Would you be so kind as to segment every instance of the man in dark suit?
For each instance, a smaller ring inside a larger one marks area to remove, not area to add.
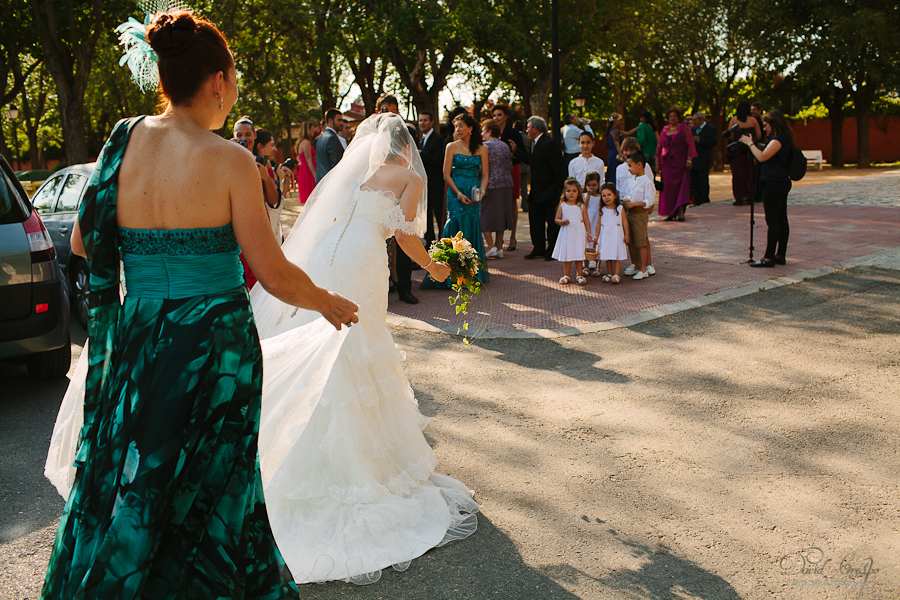
[[[566,175],[566,164],[560,146],[548,133],[547,123],[541,117],[533,116],[527,120],[526,134],[533,142],[530,161],[531,175],[531,186],[528,198],[528,207],[531,237],[534,247],[531,253],[525,256],[526,259],[534,259],[543,256],[546,261],[552,260],[552,255],[560,228],[555,222],[555,217]]]
[[[693,115],[693,137],[698,156],[692,160],[691,173],[691,189],[695,205],[710,203],[709,193],[710,195],[709,172],[712,166],[712,158],[714,150],[718,142],[717,130],[715,126],[706,122],[704,113],[698,112]]]
[[[417,304],[418,300],[411,292],[411,274],[414,264],[392,237],[388,243],[394,248],[395,256],[395,271],[397,279],[395,286],[401,301],[411,304]],[[377,113],[391,113],[399,115],[399,104],[397,98],[392,95],[386,95],[377,100]],[[416,130],[407,124],[410,134],[414,141],[416,140]]]
[[[336,109],[332,108],[327,110],[325,114],[325,128],[316,141],[316,182],[318,183],[342,158],[344,150],[339,138],[338,132],[343,128],[343,120],[342,113]]]
[[[419,144],[420,154],[427,176],[427,196],[427,226],[425,236],[427,248],[441,234],[445,220],[443,167],[445,146],[445,141],[434,128],[434,115],[430,112],[424,111],[419,113],[418,122],[421,133],[421,140]],[[437,229],[435,229],[435,220],[437,224]]]

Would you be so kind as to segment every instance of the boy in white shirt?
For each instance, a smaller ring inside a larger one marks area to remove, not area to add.
[[[578,145],[581,153],[570,161],[568,165],[568,173],[569,177],[575,178],[583,189],[584,188],[586,175],[591,172],[595,171],[601,173],[604,171],[604,162],[598,157],[592,154],[594,139],[591,133],[585,131],[580,134],[578,141]]]
[[[632,279],[639,280],[649,277],[647,272],[648,258],[648,236],[647,231],[648,217],[656,198],[656,190],[652,179],[645,176],[646,158],[642,152],[638,151],[628,156],[626,162],[630,176],[626,183],[627,189],[621,196],[623,200],[622,204],[626,210],[631,233],[629,247],[631,256],[638,268]]]
[[[627,161],[627,157],[637,152],[641,151],[640,145],[635,137],[626,137],[621,144],[622,153],[626,158],[626,162],[621,163],[616,170],[616,186],[620,196],[623,198],[629,195],[629,188],[635,177],[629,173],[629,167]],[[648,237],[647,244],[647,261],[645,273],[653,276],[656,272],[652,264],[652,255],[650,243]],[[654,178],[652,170],[648,162],[644,168],[644,176],[653,182]],[[632,264],[623,271],[625,275],[633,276],[637,270],[637,265]],[[653,212],[648,210],[648,217]]]

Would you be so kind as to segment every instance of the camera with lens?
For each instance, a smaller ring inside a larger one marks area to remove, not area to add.
[[[238,144],[239,144],[244,147],[244,148],[249,149],[250,144],[250,140],[248,139],[239,139],[241,140],[236,140]]]
[[[282,164],[284,168],[290,171],[294,170],[296,165],[292,158],[287,158]]]
[[[726,154],[726,160],[729,161],[736,155],[742,153],[750,153],[750,147],[739,141],[735,141],[727,145]]]

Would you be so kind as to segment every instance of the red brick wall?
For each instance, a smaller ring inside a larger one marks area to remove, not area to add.
[[[889,117],[872,117],[870,124],[870,157],[873,162],[894,162],[900,160],[900,117],[893,116]],[[805,121],[798,120],[791,123],[796,143],[802,150],[821,150],[827,162],[831,162],[831,148],[830,121],[826,119],[812,119]],[[856,117],[843,120],[843,149],[845,163],[855,163],[857,159],[857,142]]]

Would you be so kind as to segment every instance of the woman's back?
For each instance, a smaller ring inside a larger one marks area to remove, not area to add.
[[[174,116],[146,117],[135,126],[121,165],[116,212],[118,226],[136,229],[187,229],[220,227],[232,222],[230,191],[236,165],[245,149],[195,125],[189,125]]]

